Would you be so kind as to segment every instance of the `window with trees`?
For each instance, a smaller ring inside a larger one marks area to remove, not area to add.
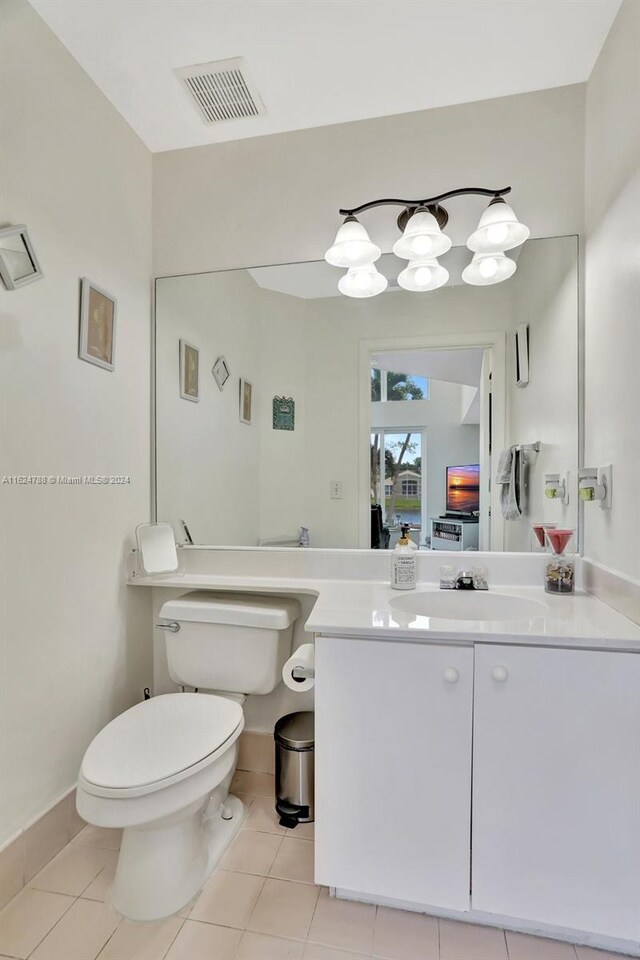
[[[428,378],[420,376],[393,372],[372,368],[371,373],[371,401],[405,401],[429,399],[429,382]]]

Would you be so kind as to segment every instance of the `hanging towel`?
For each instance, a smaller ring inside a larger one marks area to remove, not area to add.
[[[518,520],[522,515],[521,503],[522,499],[523,465],[523,455],[515,445],[510,448],[503,450],[500,455],[496,472],[495,482],[502,485],[501,498],[501,507],[504,518],[508,520]]]

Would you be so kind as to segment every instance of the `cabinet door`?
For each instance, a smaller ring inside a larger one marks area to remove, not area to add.
[[[316,642],[316,882],[376,896],[461,910],[469,910],[470,821],[473,649],[462,647],[320,637]]]
[[[627,939],[636,939],[640,933],[640,657],[633,654],[477,645],[475,659],[472,908]]]

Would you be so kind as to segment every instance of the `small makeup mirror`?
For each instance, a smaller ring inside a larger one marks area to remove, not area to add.
[[[136,529],[136,538],[141,561],[142,572],[147,575],[154,575],[166,573],[175,573],[179,568],[179,562],[173,529],[171,525],[167,523],[140,524]]]
[[[5,286],[9,290],[15,289],[40,278],[43,276],[34,251],[25,225],[19,225],[0,228],[0,276]]]

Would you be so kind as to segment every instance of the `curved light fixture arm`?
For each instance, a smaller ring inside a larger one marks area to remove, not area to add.
[[[349,209],[344,208],[339,210],[340,216],[355,216],[369,209],[385,205],[395,205],[407,208],[426,207],[434,206],[445,200],[462,195],[478,195],[496,198],[504,196],[511,191],[511,186],[495,190],[483,188],[469,187],[452,190],[430,198],[415,200],[408,200],[389,198],[371,201]]]

